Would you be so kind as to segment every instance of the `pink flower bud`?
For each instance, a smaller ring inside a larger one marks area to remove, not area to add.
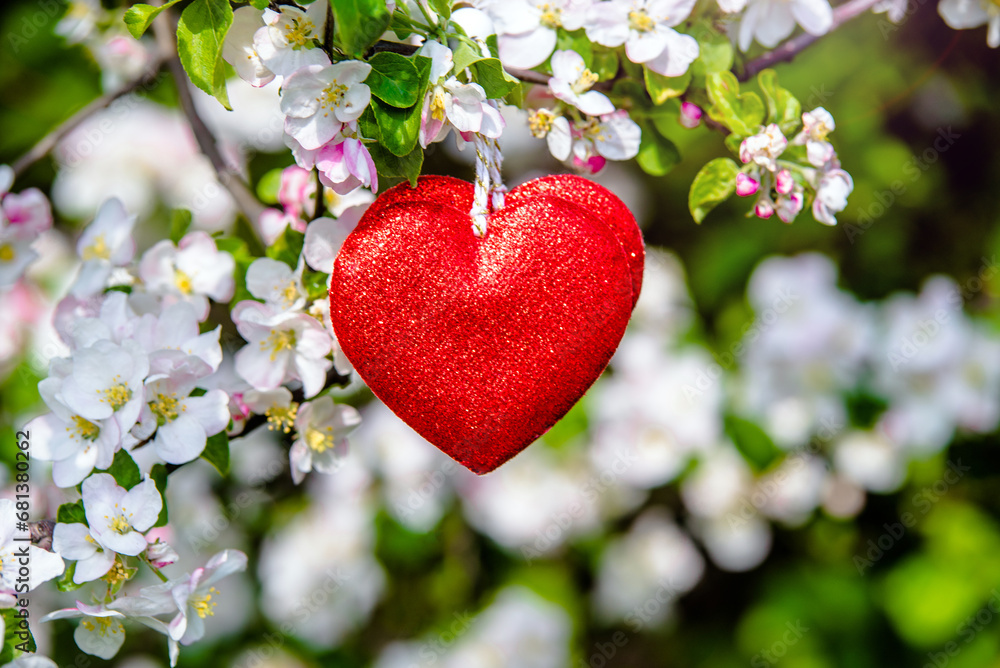
[[[574,166],[579,169],[594,174],[598,173],[606,164],[606,160],[604,157],[597,155],[592,155],[584,161],[575,155],[574,154],[573,159]]]
[[[782,195],[785,195],[791,192],[794,186],[794,180],[789,170],[787,169],[782,169],[776,173],[776,184],[775,188],[778,193]]]
[[[769,199],[760,199],[755,206],[755,213],[759,218],[766,219],[770,218],[774,213],[774,209],[773,205]]]
[[[684,101],[681,106],[679,118],[679,123],[684,127],[689,129],[698,127],[703,113],[702,109],[693,103]]]
[[[779,217],[783,222],[788,223],[792,222],[803,207],[804,201],[804,196],[800,193],[794,192],[786,196],[780,197],[777,202],[776,211]]]
[[[756,194],[760,187],[759,182],[741,171],[736,177],[736,191],[739,196],[744,197]]]
[[[179,557],[175,550],[168,544],[157,538],[155,542],[149,544],[146,550],[146,557],[155,567],[160,568],[175,563]]]

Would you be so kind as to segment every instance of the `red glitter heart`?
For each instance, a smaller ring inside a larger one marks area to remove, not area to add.
[[[379,197],[344,243],[336,259],[330,296],[333,326],[344,353],[374,393],[405,422],[447,454],[479,475],[493,470],[527,447],[565,414],[603,371],[622,337],[633,305],[633,273],[619,237],[603,219],[566,198],[550,196],[543,187],[537,193],[512,191],[504,208],[490,214],[488,234],[482,240],[474,236],[469,212],[473,185],[445,177],[421,177],[417,188],[395,187]]]

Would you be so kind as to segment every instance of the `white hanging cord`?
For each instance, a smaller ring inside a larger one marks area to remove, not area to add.
[[[487,230],[487,221],[489,210],[490,172],[489,147],[485,138],[476,132],[473,142],[476,154],[475,167],[476,175],[473,205],[470,214],[472,218],[474,232],[477,238],[485,237]]]

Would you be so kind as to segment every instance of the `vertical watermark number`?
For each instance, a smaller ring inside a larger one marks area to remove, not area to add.
[[[28,523],[30,514],[30,431],[18,431],[15,435],[17,447],[15,458],[15,534],[13,538],[15,547],[11,554],[17,565],[17,570],[14,589],[17,598],[13,615],[16,620],[16,630],[14,634],[21,643],[15,644],[16,649],[26,653],[33,650],[29,628],[29,615],[27,594],[30,588],[30,563],[29,548],[31,537]]]

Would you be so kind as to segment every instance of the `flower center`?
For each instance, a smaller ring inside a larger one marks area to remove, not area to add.
[[[101,579],[109,583],[112,587],[123,581],[129,580],[134,573],[130,573],[119,560],[117,557],[111,568]]]
[[[287,306],[291,305],[299,298],[299,291],[297,288],[295,281],[289,281],[286,287],[281,292],[282,298]]]
[[[319,454],[335,446],[332,427],[327,427],[322,430],[314,428],[308,428],[304,436],[304,439],[308,447]]]
[[[546,2],[538,7],[541,12],[539,20],[542,25],[549,28],[554,29],[558,28],[562,26],[561,19],[562,9]]]
[[[197,597],[192,597],[190,604],[191,607],[199,617],[203,619],[209,616],[214,616],[214,609],[216,606],[216,602],[212,601],[213,595],[218,595],[219,591],[215,587],[211,587],[203,596]]]
[[[293,350],[296,345],[296,334],[294,330],[272,330],[266,339],[261,342],[261,350],[271,350],[270,360],[275,361],[279,353],[285,350]]]
[[[589,90],[598,80],[598,76],[588,69],[585,68],[582,72],[577,80],[571,85],[571,89],[575,94],[579,95]]]
[[[151,410],[157,417],[158,424],[162,425],[177,419],[179,412],[183,412],[184,408],[180,406],[175,393],[171,393],[168,395],[161,393],[157,395],[155,400],[149,404]]]
[[[175,271],[174,281],[175,285],[180,292],[186,295],[190,295],[192,293],[193,289],[192,281],[189,275],[179,269]]]
[[[117,634],[121,632],[121,625],[112,617],[94,617],[90,619],[86,619],[80,622],[80,626],[87,630],[92,632],[96,631],[101,636],[105,636],[109,633],[113,634]]]
[[[440,86],[436,86],[433,93],[430,103],[430,113],[433,119],[439,121],[444,121],[446,116],[446,109],[445,94],[443,88]]]
[[[655,23],[645,10],[634,10],[629,12],[628,16],[629,22],[630,29],[640,32],[648,32],[654,29]]]
[[[324,116],[329,116],[329,109],[339,107],[344,96],[347,92],[348,88],[334,80],[323,90],[320,102],[322,107],[325,111]]]
[[[66,427],[67,431],[85,440],[91,441],[96,440],[100,433],[100,427],[97,425],[75,414],[72,418],[73,427]]]
[[[290,432],[296,418],[299,404],[292,401],[288,407],[273,406],[267,409],[265,413],[267,417],[268,429],[274,431],[281,431],[286,434]]]
[[[832,130],[825,122],[819,122],[814,127],[812,131],[813,139],[817,141],[825,141]],[[992,0],[996,2],[1000,2],[1000,0]]]
[[[108,260],[110,257],[110,250],[106,243],[104,234],[99,234],[92,243],[84,248],[82,254],[82,258],[84,261],[98,259]]]
[[[127,402],[131,400],[133,394],[131,389],[124,383],[120,382],[120,376],[115,375],[114,380],[118,382],[109,388],[99,392],[103,394],[103,401],[111,406],[114,411],[121,409]]]
[[[536,111],[533,110],[529,112],[528,121],[529,128],[533,136],[537,138],[544,138],[551,129],[556,116],[554,113],[546,109],[540,109]]]
[[[13,245],[8,243],[0,244],[0,262],[8,263],[14,260],[16,254]]]
[[[299,49],[304,47],[311,42],[314,29],[314,25],[309,19],[303,18],[296,18],[284,24],[285,34],[285,38],[294,49]]]
[[[119,510],[116,503],[116,509],[119,512],[113,517],[104,516],[109,521],[108,525],[111,530],[120,535],[124,535],[132,531],[132,527],[128,518],[123,511]]]

